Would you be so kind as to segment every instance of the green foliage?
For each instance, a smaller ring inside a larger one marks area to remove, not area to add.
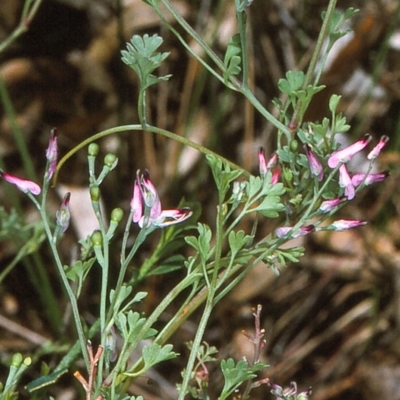
[[[248,245],[252,239],[252,236],[248,235],[246,235],[244,231],[242,230],[241,230],[237,232],[233,231],[229,232],[228,238],[229,246],[231,250],[231,258],[235,258],[236,254],[244,247]]]
[[[206,154],[206,158],[211,168],[213,175],[214,180],[218,190],[220,202],[221,204],[224,200],[230,188],[230,184],[240,176],[242,175],[243,171],[241,170],[232,170],[231,166],[227,162],[220,158],[210,154]]]
[[[223,74],[224,80],[226,84],[232,75],[238,75],[241,71],[241,59],[240,55],[241,53],[240,36],[241,35],[237,34],[233,36],[228,44],[224,59],[224,65],[227,67]]]
[[[139,337],[139,333],[143,327],[146,321],[146,318],[140,318],[140,314],[131,310],[126,314],[121,312],[116,315],[115,319],[115,323],[123,338],[126,343],[130,343],[131,342]],[[142,340],[147,339],[154,337],[157,332],[155,329],[151,328],[143,335]]]
[[[350,30],[343,30],[345,31],[340,30],[344,23],[355,15],[359,10],[354,8],[350,7],[343,12],[335,10],[330,22],[329,33],[330,45],[333,45],[333,43],[342,37],[351,32]],[[325,19],[326,14],[324,11],[322,14],[322,18]]]
[[[144,346],[142,351],[142,355],[144,363],[144,370],[148,370],[153,366],[161,362],[174,358],[175,358],[179,355],[172,351],[173,346],[169,344],[162,347],[156,343],[152,343],[152,344],[148,346]]]
[[[127,43],[127,51],[125,50],[121,51],[122,57],[122,61],[134,70],[140,79],[142,89],[146,89],[152,85],[169,79],[172,75],[168,75],[161,77],[157,77],[152,74],[153,71],[160,66],[165,59],[169,56],[168,52],[161,53],[155,51],[161,46],[163,39],[156,34],[150,37],[147,33],[143,37],[136,35],[133,36],[130,43]]]
[[[72,281],[77,283],[77,287],[76,294],[77,298],[79,298],[82,288],[84,282],[91,268],[96,260],[94,257],[86,261],[79,260],[75,262],[72,266],[64,266],[64,268],[67,278]]]
[[[210,250],[211,246],[210,241],[211,243],[212,233],[210,227],[204,224],[198,223],[198,237],[193,236],[185,237],[185,241],[197,251],[203,263],[204,263],[210,258],[211,254]]]
[[[236,363],[232,358],[225,360],[221,360],[221,368],[224,378],[224,386],[222,390],[221,394],[218,399],[223,400],[227,399],[230,395],[236,391],[242,383],[251,380],[257,376],[255,373],[267,367],[267,365],[263,363],[259,362],[251,366],[246,360],[241,360]]]

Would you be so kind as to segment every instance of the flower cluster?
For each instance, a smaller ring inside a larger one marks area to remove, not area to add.
[[[312,392],[312,388],[311,387],[307,390],[298,393],[297,385],[296,382],[291,382],[289,387],[285,389],[278,385],[270,382],[269,385],[271,388],[271,393],[276,396],[276,399],[289,400],[307,400],[310,396]]]
[[[348,200],[352,200],[355,195],[355,189],[363,183],[367,185],[384,180],[388,176],[388,172],[386,171],[376,174],[356,174],[351,177],[347,169],[347,164],[352,158],[356,154],[365,148],[371,140],[371,136],[367,134],[360,140],[351,145],[332,153],[327,162],[329,167],[333,169],[339,167],[339,183],[340,187],[344,188],[344,195]],[[367,156],[369,160],[374,161],[379,155],[381,151],[388,141],[390,139],[386,136],[382,136],[379,142]]]
[[[192,215],[192,211],[188,208],[162,210],[160,199],[156,189],[150,179],[149,173],[146,169],[142,174],[138,169],[134,186],[132,199],[130,204],[133,217],[133,222],[138,223],[139,227],[143,228],[144,226],[148,228],[152,225],[156,227],[164,227],[181,222],[187,219]]]
[[[188,208],[162,210],[160,199],[156,189],[151,181],[147,169],[142,173],[138,170],[133,190],[133,196],[130,204],[133,217],[133,222],[137,223],[141,228],[153,226],[158,227],[164,227],[181,222],[187,219],[192,215],[192,211]],[[57,136],[57,132],[55,128],[51,132],[48,147],[46,151],[47,166],[45,176],[45,186],[47,188],[57,166],[58,151]],[[40,186],[33,181],[22,179],[0,170],[0,177],[12,184],[25,193],[36,196],[40,194],[42,190]],[[70,193],[66,193],[60,208],[56,215],[56,220],[59,231],[63,233],[67,230],[70,218],[69,204],[70,200]]]
[[[389,174],[388,171],[376,173],[369,173],[373,162],[377,158],[389,139],[387,136],[382,136],[379,142],[370,152],[367,157],[370,161],[370,168],[368,173],[358,173],[350,175],[347,168],[347,164],[354,156],[365,148],[371,140],[371,136],[367,134],[360,140],[344,148],[334,152],[327,158],[327,164],[329,168],[339,171],[339,185],[343,190],[343,195],[336,198],[323,201],[319,207],[319,213],[327,213],[332,211],[345,201],[354,199],[356,193],[356,189],[362,185],[367,186],[373,183],[380,182],[387,178]],[[309,145],[304,145],[305,152],[308,162],[311,175],[315,176],[318,181],[322,181],[324,176],[324,167]],[[278,238],[288,237],[288,235],[292,238],[306,235],[316,230],[312,224],[305,226],[287,226],[278,228],[275,232]],[[324,229],[340,231],[366,224],[366,222],[361,220],[339,220]],[[267,169],[265,162],[259,154],[260,172]]]

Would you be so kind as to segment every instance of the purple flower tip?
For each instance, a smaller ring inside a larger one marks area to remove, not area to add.
[[[389,137],[385,135],[383,135],[380,140],[379,142],[368,155],[367,158],[370,160],[376,159],[379,155],[384,146],[386,145],[389,140]]]
[[[142,174],[138,169],[134,186],[132,199],[130,204],[133,215],[133,222],[137,223],[141,228],[145,225],[145,220],[147,217],[147,228],[151,225],[159,227],[164,227],[181,222],[187,219],[192,215],[192,211],[188,208],[166,210],[162,210],[161,203],[156,189],[150,179],[149,173],[146,169]]]
[[[309,145],[305,145],[305,150],[308,161],[310,168],[312,174],[317,177],[318,181],[322,181],[324,174],[323,168],[321,164],[318,159],[312,151]]]
[[[389,175],[389,171],[382,171],[384,172],[377,173],[373,173],[369,174],[359,173],[352,176],[351,180],[353,185],[356,187],[363,183],[367,186],[377,182],[380,182],[386,179]]]

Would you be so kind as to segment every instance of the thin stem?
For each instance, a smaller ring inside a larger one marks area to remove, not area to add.
[[[162,0],[163,3],[176,20],[188,34],[189,34],[211,59],[223,73],[226,71],[226,67],[223,62],[210,47],[184,19],[179,14],[170,3],[169,0]],[[231,76],[230,79],[233,85],[226,85],[232,89],[241,92],[260,113],[278,129],[285,133],[287,137],[291,138],[291,133],[289,129],[271,114],[261,104],[251,91],[247,88],[247,79],[244,84],[240,83],[235,77]],[[186,42],[179,34],[176,30],[172,28],[170,24],[166,22],[161,12],[155,7],[155,9],[164,22],[168,27],[178,38],[184,46],[202,65],[222,82],[225,83],[223,76],[216,73],[214,69],[210,66],[196,53],[188,46]],[[247,75],[247,62],[246,47],[242,48],[243,66],[243,75],[245,79]],[[244,34],[244,25],[241,28],[241,35]],[[245,42],[241,44],[246,46]],[[240,19],[238,24],[241,24]]]
[[[36,0],[31,8],[29,8],[31,5],[31,0],[26,0],[24,6],[20,22],[17,28],[13,31],[11,35],[6,38],[0,45],[0,53],[4,51],[15,41],[27,31],[31,22],[36,14],[42,1],[43,0]]]
[[[246,25],[246,13],[243,11],[239,11],[240,0],[235,0],[236,14],[237,19],[238,23],[239,31],[241,46],[242,68],[242,83],[243,87],[248,88],[248,61],[247,48]]]
[[[3,79],[0,74],[0,93],[1,103],[3,104],[5,112],[10,122],[11,127],[13,132],[13,137],[24,166],[24,169],[29,179],[35,181],[38,179],[31,156],[29,152],[25,137],[22,131],[17,122],[16,115],[13,105],[10,98],[5,84]]]
[[[67,160],[80,150],[91,143],[109,135],[127,131],[143,131],[142,125],[138,124],[134,124],[132,125],[128,125],[120,126],[108,129],[96,134],[85,140],[68,152],[58,163],[53,179],[53,186],[56,185],[58,176],[60,170]],[[206,155],[209,154],[219,158],[231,166],[231,168],[237,170],[241,170],[244,176],[250,177],[250,173],[244,170],[239,166],[205,147],[173,133],[169,131],[149,125],[146,126],[146,131],[156,133],[174,140],[185,145],[193,148]]]
[[[309,85],[311,84],[318,60],[325,39],[329,31],[331,20],[333,16],[336,6],[337,0],[330,0],[325,15],[323,22],[311,60],[307,71],[303,86],[303,90],[306,90]],[[303,115],[299,115],[300,109],[302,108],[302,104],[298,100],[296,108],[293,114],[290,126],[296,126],[300,125],[302,121]],[[314,83],[316,86],[317,82]]]
[[[185,372],[179,394],[178,400],[184,400],[191,377],[191,374],[196,361],[198,352],[212,311],[214,307],[214,299],[218,285],[218,275],[220,263],[221,262],[223,238],[223,225],[224,215],[221,201],[217,210],[216,238],[215,255],[215,259],[211,282],[209,288],[205,306],[201,319],[199,323],[185,370]]]
[[[186,277],[175,286],[160,303],[148,318],[142,328],[138,334],[134,339],[134,341],[129,344],[124,352],[121,352],[121,356],[118,360],[117,363],[105,381],[105,384],[110,384],[115,378],[116,380],[117,375],[123,368],[126,364],[133,351],[146,333],[153,325],[157,321],[160,316],[165,310],[175,299],[180,293],[197,280],[199,279],[200,275],[198,274],[192,274]]]
[[[70,285],[68,279],[64,270],[62,261],[61,261],[59,253],[57,249],[56,240],[57,238],[52,234],[48,220],[47,211],[45,206],[46,204],[46,199],[49,186],[49,181],[45,180],[43,185],[42,194],[42,200],[40,205],[35,197],[29,193],[27,193],[28,196],[39,211],[50,247],[57,269],[69,298],[76,328],[82,352],[87,370],[89,371],[90,363],[86,350],[86,341],[76,298]]]

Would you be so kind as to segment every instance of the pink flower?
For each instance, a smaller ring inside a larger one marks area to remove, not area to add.
[[[345,196],[346,196],[348,200],[352,200],[355,196],[355,189],[353,184],[349,175],[345,164],[342,164],[339,169],[339,175],[340,173],[339,180],[339,185],[344,188],[345,188]]]
[[[271,182],[270,180],[271,185],[273,185],[277,183],[279,179],[281,173],[281,169],[277,168],[278,169],[275,169],[271,178]]]
[[[48,169],[46,173],[46,177],[49,181],[51,179],[56,169],[57,165],[58,151],[57,134],[57,130],[58,129],[54,128],[51,131],[50,136],[49,143],[48,147],[46,151],[46,157],[48,161]]]
[[[358,220],[347,220],[341,219],[343,220],[338,220],[331,224],[330,227],[334,229],[333,230],[337,231],[341,231],[356,227],[365,225],[368,221]]]
[[[389,172],[387,171],[382,171],[384,172],[368,174],[360,173],[353,175],[351,179],[354,186],[357,187],[362,183],[367,186],[377,182],[380,182],[384,180],[389,176]]]
[[[386,144],[389,140],[389,137],[385,135],[383,135],[380,140],[379,142],[368,155],[367,157],[369,160],[376,159],[379,155],[381,151]]]
[[[260,147],[258,154],[259,166],[259,172],[261,176],[264,176],[267,172],[267,164],[265,154],[263,147]]]
[[[31,194],[36,195],[40,194],[41,190],[40,186],[33,182],[28,180],[21,179],[12,175],[9,174],[1,170],[0,171],[0,176],[5,180],[10,183],[14,185],[20,190],[25,193],[26,193],[30,192]]]
[[[266,160],[265,153],[263,147],[260,147],[258,154],[259,164],[259,170],[260,174],[262,177],[277,164],[278,157],[276,153],[272,156],[268,162]]]
[[[67,229],[69,225],[70,218],[70,214],[69,205],[71,192],[67,192],[63,198],[61,206],[59,210],[56,214],[57,225],[61,227],[59,232],[64,233]]]
[[[362,139],[343,149],[337,151],[331,154],[331,155],[328,159],[328,166],[331,168],[335,168],[341,163],[345,163],[349,161],[355,154],[359,152],[367,146],[371,139],[371,136],[367,133]]]
[[[310,168],[311,172],[314,176],[317,176],[318,182],[322,180],[324,175],[323,168],[317,157],[315,155],[311,150],[310,146],[306,145],[304,146],[305,148],[306,154]]]
[[[319,208],[320,211],[325,213],[331,211],[341,203],[343,199],[343,197],[338,197],[340,198],[336,198],[324,201],[325,202],[322,202]]]
[[[298,228],[297,230],[293,231],[291,235],[290,234],[290,238],[295,238],[306,235],[313,232],[316,228],[312,225],[308,225],[308,226]],[[292,226],[288,226],[286,227],[281,227],[276,229],[275,232],[278,238],[282,238],[286,236],[293,228]]]
[[[188,208],[166,210],[162,210],[160,199],[156,190],[150,179],[148,171],[146,169],[142,175],[138,169],[134,186],[132,199],[130,205],[133,212],[133,222],[137,223],[142,228],[146,219],[148,228],[151,224],[157,227],[164,227],[181,222],[187,219],[192,215],[192,211]]]

